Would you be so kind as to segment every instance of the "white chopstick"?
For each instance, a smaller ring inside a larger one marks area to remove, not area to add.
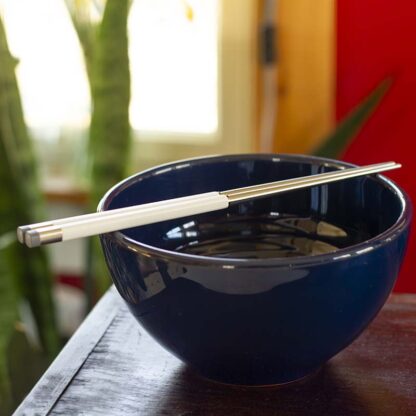
[[[329,179],[335,175],[340,178],[346,175],[351,176],[351,169],[345,169],[319,174],[318,177],[315,175],[290,179],[242,188],[234,189],[226,192],[241,195],[248,193],[258,189],[265,190],[268,188],[284,187],[288,185],[295,186],[293,185],[308,183],[311,181]],[[97,213],[86,214],[54,220],[27,225],[18,227],[17,232],[18,240],[23,244],[24,238],[26,232],[36,229],[44,228],[50,226],[56,226],[79,221],[86,221],[97,217]],[[121,213],[136,212],[138,206],[132,206],[100,212],[100,218],[109,217]],[[178,202],[185,201],[189,199],[194,199],[193,195],[184,197],[150,203],[146,204],[146,207],[159,206],[165,205],[168,206],[173,202]],[[359,168],[362,174],[374,171],[375,168],[382,168],[395,165],[395,162],[384,162],[386,163],[377,164]],[[206,194],[198,194],[197,197],[202,199],[206,197]]]
[[[23,242],[29,247],[34,247],[50,243],[70,240],[134,227],[138,226],[227,208],[229,204],[245,200],[333,182],[399,168],[402,166],[394,162],[386,162],[378,164],[340,170],[257,185],[218,192],[210,192],[179,198],[111,210],[28,225],[19,227],[17,231],[19,241]]]
[[[56,226],[74,222],[79,221],[86,221],[91,218],[92,219],[96,218],[97,212],[92,213],[58,219],[52,221],[48,221],[17,227],[17,238],[20,243],[24,243],[25,239],[25,234],[29,231],[37,229],[44,228],[50,226]],[[130,211],[135,212],[137,211],[137,205],[132,206],[100,212],[100,217],[102,218],[111,216],[120,213],[126,213]],[[165,205],[169,206],[172,200],[164,200],[146,204],[149,208],[153,206]],[[179,201],[186,201],[194,196],[185,196],[187,197],[175,198],[173,199]],[[204,194],[198,194],[203,198],[204,198]]]

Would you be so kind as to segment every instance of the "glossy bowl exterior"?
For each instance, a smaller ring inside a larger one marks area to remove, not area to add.
[[[164,347],[204,376],[221,382],[246,385],[261,385],[286,383],[313,373],[328,360],[351,343],[369,324],[385,302],[394,284],[405,252],[412,210],[407,197],[390,181],[379,176],[371,178],[360,178],[255,201],[248,201],[230,208],[237,212],[263,213],[271,210],[301,214],[315,213],[334,222],[367,226],[375,236],[366,241],[328,254],[312,256],[259,260],[229,259],[191,255],[164,249],[163,235],[174,227],[199,218],[215,221],[221,213],[207,213],[196,217],[170,221],[103,235],[101,239],[104,252],[115,286],[140,324]],[[129,178],[112,189],[103,199],[99,208],[108,209],[214,190],[222,190],[331,170],[349,165],[344,163],[320,158],[285,155],[234,155],[183,161],[154,168]]]

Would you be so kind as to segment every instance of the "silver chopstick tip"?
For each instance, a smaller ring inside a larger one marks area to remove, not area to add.
[[[48,227],[53,226],[53,222],[43,222],[43,223],[20,226],[17,229],[17,238],[20,243],[25,244],[26,244],[26,234],[31,231]]]
[[[24,235],[24,243],[25,243],[27,247],[32,248],[37,247],[41,245],[41,240],[39,232],[36,230],[29,230],[31,231],[26,231]]]
[[[25,232],[24,237],[25,244],[30,248],[38,247],[42,245],[51,243],[60,242],[63,240],[63,233],[61,228],[56,226],[47,226],[45,227],[31,230]]]
[[[389,167],[386,168],[385,171],[397,169],[402,167],[402,164],[398,163],[393,162],[395,163],[393,164]],[[378,172],[381,174],[382,174],[382,172]]]

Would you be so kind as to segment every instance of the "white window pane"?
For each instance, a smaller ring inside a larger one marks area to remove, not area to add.
[[[57,139],[61,129],[67,127],[75,128],[88,126],[90,111],[89,89],[84,67],[82,55],[77,38],[65,5],[64,0],[0,0],[0,5],[7,32],[9,44],[12,52],[19,60],[16,73],[18,78],[26,120],[30,128],[43,138]]]
[[[156,132],[213,133],[217,131],[218,123],[218,0],[134,0],[130,11],[129,34],[132,83],[132,99],[130,113],[133,128]],[[19,61],[17,72],[26,120],[29,126],[39,137],[57,139],[62,129],[87,129],[90,115],[90,103],[88,83],[82,53],[70,18],[63,0],[0,0],[0,8],[5,22],[10,48]]]
[[[218,0],[196,0],[186,2],[182,0],[135,0],[132,6],[129,23],[130,41],[130,54],[132,78],[132,101],[130,111],[130,116],[133,127],[138,130],[196,133],[212,133],[218,131]]]

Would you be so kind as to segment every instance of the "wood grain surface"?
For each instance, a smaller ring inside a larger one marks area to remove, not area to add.
[[[416,414],[416,296],[394,296],[367,330],[348,348],[331,360],[319,373],[300,383],[282,388],[256,388],[228,386],[202,379],[154,342],[135,321],[114,292],[110,291],[103,299],[17,411],[17,415],[179,415],[183,416],[200,415],[347,415],[408,416]]]

